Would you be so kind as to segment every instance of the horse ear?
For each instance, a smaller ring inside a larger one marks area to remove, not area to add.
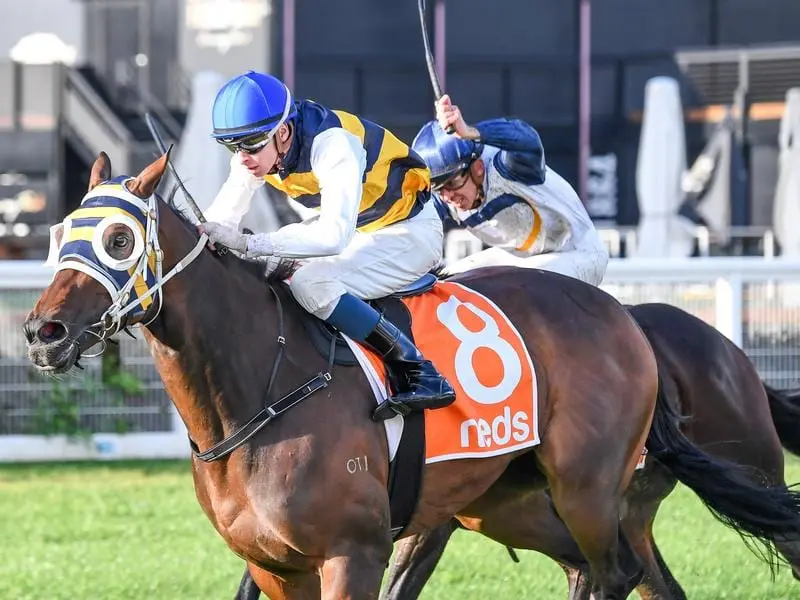
[[[50,244],[47,258],[43,266],[54,267],[58,266],[59,254],[63,241],[65,226],[63,222],[50,227]]]
[[[111,165],[109,157],[106,153],[101,151],[94,163],[92,167],[88,189],[90,191],[103,182],[111,179]]]
[[[153,194],[165,172],[169,159],[172,146],[170,146],[166,153],[145,168],[128,186],[129,191],[135,195],[143,199],[147,199]]]

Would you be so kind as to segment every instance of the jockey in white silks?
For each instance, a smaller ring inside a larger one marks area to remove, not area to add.
[[[426,124],[413,141],[412,147],[423,159],[431,170],[432,186],[442,218],[450,217],[490,247],[448,265],[444,272],[453,274],[481,267],[503,265],[542,269],[573,277],[594,285],[601,284],[608,262],[608,253],[580,199],[569,183],[546,165],[544,150],[538,132],[525,122],[501,118],[488,120],[470,127],[447,95],[436,103],[437,119]],[[450,135],[444,132],[451,125],[456,131]]]
[[[269,75],[250,71],[231,80],[219,91],[212,110],[213,137],[233,153],[230,175],[206,213],[209,222],[201,226],[213,244],[217,242],[252,259],[271,257],[298,259],[302,265],[291,276],[290,289],[301,307],[378,353],[385,362],[392,387],[390,410],[376,413],[378,420],[413,410],[440,408],[451,404],[456,396],[450,384],[420,352],[409,338],[364,300],[376,299],[401,290],[440,263],[443,244],[443,226],[430,195],[430,172],[419,156],[386,129],[350,113],[332,110],[308,100],[295,101],[284,83]],[[272,233],[243,234],[239,230],[239,222],[248,211],[255,191],[266,182],[305,206],[319,211],[318,218],[285,226]]]

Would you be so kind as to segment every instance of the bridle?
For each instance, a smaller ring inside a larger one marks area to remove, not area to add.
[[[160,246],[158,235],[159,216],[157,195],[152,193],[145,201],[130,193],[125,186],[128,180],[121,181],[119,187],[100,184],[87,194],[81,202],[81,206],[93,198],[113,198],[124,201],[127,208],[140,211],[145,220],[143,244],[141,254],[132,267],[128,269],[129,277],[121,287],[107,274],[109,265],[73,254],[60,256],[56,271],[68,269],[80,271],[93,278],[107,290],[111,297],[112,302],[97,321],[86,329],[87,334],[96,338],[101,345],[100,350],[92,354],[83,354],[87,357],[97,357],[107,349],[107,340],[120,331],[135,326],[147,326],[159,316],[163,306],[163,286],[200,256],[209,238],[204,232],[189,253],[164,275],[163,271],[164,253]],[[147,282],[148,267],[152,276],[153,283],[145,288],[134,289],[138,282]],[[149,307],[144,303],[152,298]]]
[[[154,193],[144,201],[130,193],[124,184],[131,179],[124,179],[117,185],[100,184],[87,194],[81,202],[81,206],[93,198],[109,198],[112,205],[123,199],[126,207],[118,212],[141,211],[145,221],[141,256],[120,261],[114,261],[105,254],[106,263],[99,258],[92,260],[75,253],[67,253],[60,257],[56,270],[72,269],[85,273],[100,283],[111,295],[112,301],[98,321],[87,328],[86,333],[97,338],[102,349],[88,357],[99,356],[106,350],[109,338],[121,330],[134,326],[147,326],[157,318],[163,306],[163,285],[197,259],[206,245],[208,237],[204,232],[193,248],[168,273],[163,274],[164,255],[158,240],[158,199]],[[271,284],[270,289],[276,301],[278,321],[278,348],[267,385],[265,405],[256,415],[228,436],[202,453],[190,438],[191,449],[198,459],[209,462],[223,458],[245,443],[276,418],[303,400],[329,385],[334,362],[336,336],[332,336],[327,369],[319,372],[289,393],[272,401],[274,387],[285,350],[284,321],[283,308],[279,295]],[[127,266],[132,260],[127,281],[119,287],[113,277],[109,277],[107,269],[111,266]],[[143,289],[135,289],[137,282],[147,281],[148,268],[153,276],[153,284]],[[117,217],[119,222],[131,223],[130,217]],[[151,304],[146,309],[144,303],[152,298]],[[100,229],[102,221],[93,227]],[[141,223],[135,223],[133,228],[140,227]],[[102,254],[97,248],[94,255]]]

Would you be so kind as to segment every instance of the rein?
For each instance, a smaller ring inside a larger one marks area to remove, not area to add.
[[[111,296],[112,302],[97,322],[87,328],[86,333],[97,338],[102,347],[98,352],[83,356],[90,357],[100,356],[106,349],[108,338],[130,326],[147,326],[157,318],[163,307],[163,286],[198,258],[206,245],[208,236],[203,232],[194,247],[164,276],[163,271],[164,254],[158,239],[158,198],[153,193],[140,208],[146,219],[144,249],[133,270],[130,271],[128,281],[117,291],[107,281],[100,267],[88,263],[71,259],[61,260],[56,270],[69,269],[84,272],[104,286]],[[139,277],[144,278],[151,258],[154,264],[152,271],[155,279],[154,284],[130,301],[131,293]],[[155,299],[150,309],[155,307],[155,311],[145,309],[144,301],[152,297]],[[141,310],[134,315],[137,320],[128,324],[129,314],[141,306]],[[107,190],[98,190],[97,195],[117,195]],[[91,197],[91,192],[84,199]]]
[[[244,444],[276,418],[316,392],[328,386],[332,378],[336,342],[338,335],[332,336],[327,367],[326,371],[320,372],[297,388],[271,403],[272,392],[286,348],[286,339],[284,335],[284,322],[283,309],[280,297],[271,283],[269,288],[276,301],[278,318],[278,335],[276,339],[278,348],[273,364],[265,395],[266,405],[251,419],[228,436],[201,453],[195,442],[190,438],[190,445],[195,457],[204,462],[213,462],[226,456]]]
[[[203,233],[193,248],[164,276],[163,271],[164,254],[158,239],[159,214],[157,196],[153,194],[143,202],[129,197],[127,190],[120,192],[99,189],[83,198],[106,195],[126,200],[142,213],[146,218],[142,253],[128,272],[128,280],[118,287],[102,272],[102,265],[76,260],[68,256],[66,260],[60,260],[56,270],[71,269],[86,273],[105,287],[111,296],[112,302],[97,322],[87,327],[85,334],[95,337],[100,345],[100,351],[86,356],[95,357],[105,352],[110,337],[123,330],[129,333],[128,327],[149,325],[158,317],[163,307],[163,286],[198,258],[206,245],[209,236]],[[332,376],[337,336],[332,337],[327,370],[318,373],[299,387],[277,400],[272,401],[273,390],[285,351],[284,318],[282,302],[274,286],[269,283],[269,288],[276,301],[278,320],[278,349],[267,385],[265,406],[253,418],[207,450],[201,452],[195,442],[189,439],[192,452],[202,461],[211,462],[225,457],[248,441],[274,419],[314,393],[328,386]],[[130,298],[138,279],[144,280],[149,267],[154,280],[151,286]],[[144,302],[153,296],[152,305],[146,308]]]

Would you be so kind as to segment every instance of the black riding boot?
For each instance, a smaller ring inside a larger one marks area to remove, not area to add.
[[[412,411],[441,408],[448,406],[455,400],[455,392],[447,380],[438,372],[430,361],[425,359],[411,340],[392,323],[381,317],[374,329],[365,339],[365,343],[382,357],[386,365],[393,393],[388,401],[377,408],[373,415],[374,420],[381,420]]]

